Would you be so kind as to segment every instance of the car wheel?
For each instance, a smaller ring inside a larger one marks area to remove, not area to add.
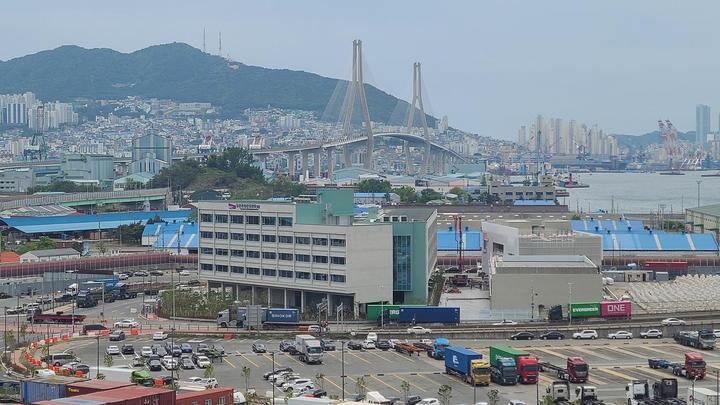
[[[611,339],[614,340],[616,339],[616,336],[612,336]]]
[[[595,340],[596,338],[597,337],[593,336],[592,335],[591,340]]]
[[[560,336],[559,335],[558,340],[563,340],[564,338],[564,336]]]
[[[547,340],[547,338],[543,336],[542,335],[541,340]]]

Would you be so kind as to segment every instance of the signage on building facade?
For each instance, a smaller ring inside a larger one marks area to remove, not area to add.
[[[260,206],[259,204],[251,203],[228,203],[228,209],[250,210],[260,210]]]

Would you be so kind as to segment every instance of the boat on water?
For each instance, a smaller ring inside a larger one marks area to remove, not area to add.
[[[661,172],[658,174],[663,175],[685,175],[685,173],[684,172],[676,171],[667,171],[665,172]]]
[[[707,174],[702,174],[701,177],[720,177],[720,170],[719,172]]]
[[[584,183],[580,183],[573,179],[573,176],[570,172],[567,178],[557,180],[557,184],[559,187],[570,188],[588,188],[589,186],[590,185]]]

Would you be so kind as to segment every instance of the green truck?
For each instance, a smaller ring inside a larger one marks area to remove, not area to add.
[[[529,384],[534,384],[538,382],[539,368],[537,358],[524,351],[508,346],[490,346],[490,357],[491,371],[494,378],[494,382],[504,384],[514,384],[518,382]]]

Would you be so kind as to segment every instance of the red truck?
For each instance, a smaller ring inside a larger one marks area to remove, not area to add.
[[[565,368],[546,362],[539,362],[540,371],[550,370],[556,373],[556,375],[559,379],[568,381],[572,383],[585,383],[589,377],[589,367],[582,357],[568,357],[567,359]]]
[[[671,365],[673,374],[690,379],[696,379],[700,380],[704,378],[706,374],[706,363],[704,360],[702,355],[696,352],[687,352],[685,355],[685,359],[684,364],[676,363]]]
[[[498,357],[514,359],[517,371],[517,381],[521,383],[530,384],[536,384],[538,381],[539,368],[537,358],[525,351],[516,349],[508,346],[490,346],[490,361],[491,365],[496,364],[494,360]]]
[[[63,312],[58,312],[54,314],[44,314],[39,311],[34,311],[27,316],[27,321],[36,324],[63,324],[82,323],[85,319],[87,315],[81,315],[63,314]]]

